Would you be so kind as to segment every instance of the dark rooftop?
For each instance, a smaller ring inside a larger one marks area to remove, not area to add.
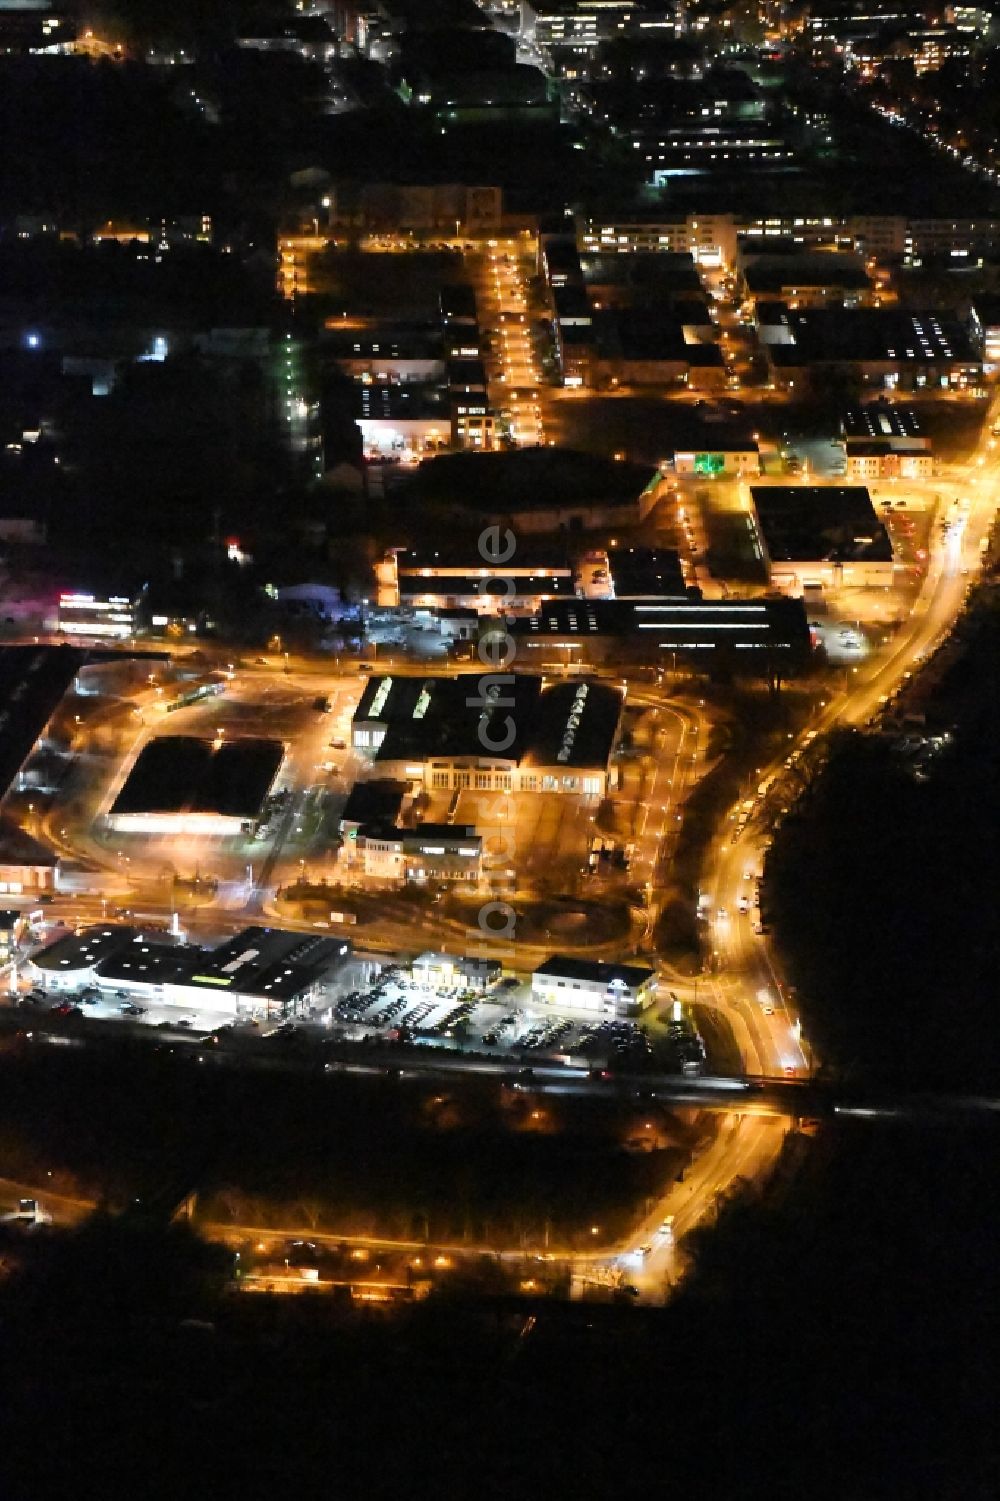
[[[794,343],[768,345],[768,355],[776,363],[794,366],[804,363],[828,361],[911,361],[928,364],[938,361],[980,363],[967,332],[955,318],[939,312],[912,312],[900,309],[835,309],[788,312],[788,322]]]
[[[561,764],[570,768],[606,766],[617,734],[623,699],[620,690],[603,683],[583,680],[558,683],[545,689],[540,698],[537,712],[529,726],[523,765],[549,767]]]
[[[700,651],[724,647],[741,650],[764,648],[803,650],[809,646],[807,622],[801,601],[789,599],[746,601],[656,597],[644,599],[554,601],[531,617],[509,622],[511,632],[516,641],[581,641],[612,636],[627,646],[668,651]]]
[[[212,741],[183,736],[165,736],[149,741],[142,749],[111,810],[112,814],[133,813],[211,813],[250,819],[257,815],[281,764],[283,749],[281,742],[252,738],[227,742],[216,749]]]
[[[751,486],[751,494],[761,532],[772,562],[825,561],[892,561],[892,545],[884,525],[879,521],[866,486],[813,487],[797,486]]]
[[[629,989],[636,990],[654,976],[654,970],[647,965],[635,965],[597,960],[591,960],[562,955],[552,955],[535,969],[534,974],[562,977],[601,984],[610,985],[616,980],[623,982]]]
[[[350,792],[340,816],[341,829],[347,824],[362,825],[377,822],[394,823],[399,814],[406,791],[406,784],[390,779],[372,779],[355,783]]]
[[[0,798],[6,793],[42,731],[72,683],[86,655],[68,646],[25,646],[0,648]]]
[[[505,452],[461,453],[438,456],[422,462],[413,483],[420,496],[430,502],[459,502],[473,511],[498,514],[562,506],[634,502],[658,473],[653,468],[610,460],[597,455],[564,448],[530,447]]]
[[[686,591],[679,555],[675,550],[646,547],[610,547],[608,551],[612,585],[617,599],[639,596],[684,596]]]
[[[869,287],[869,279],[864,263],[860,257],[847,253],[812,253],[794,254],[783,253],[772,256],[762,256],[747,267],[744,274],[748,289],[755,294],[776,294],[787,288],[838,288],[860,290]]]
[[[55,866],[58,858],[52,850],[35,839],[10,819],[0,816],[0,864],[43,867]]]

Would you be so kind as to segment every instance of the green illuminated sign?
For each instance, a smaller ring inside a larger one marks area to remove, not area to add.
[[[725,463],[724,456],[718,453],[701,453],[694,456],[694,472],[701,474],[716,475],[723,472]]]

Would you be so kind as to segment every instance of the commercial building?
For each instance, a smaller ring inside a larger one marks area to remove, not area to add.
[[[355,837],[361,828],[374,825],[394,825],[399,819],[408,790],[406,783],[387,779],[373,778],[353,784],[340,816],[339,831],[348,839]]]
[[[285,749],[280,742],[255,738],[222,742],[183,736],[164,736],[145,742],[107,814],[107,827],[121,833],[184,834],[218,838],[235,837],[252,829],[281,766]]]
[[[756,541],[772,587],[799,596],[805,588],[830,590],[845,587],[891,587],[894,575],[893,549],[889,535],[875,513],[868,490],[863,486],[812,487],[797,486],[755,486],[751,488]]]
[[[772,671],[779,662],[788,674],[802,665],[809,655],[809,634],[804,610],[799,600],[705,600],[683,597],[671,599],[591,600],[552,603],[536,615],[512,622],[509,628],[518,650],[542,667],[554,664],[586,666],[604,663],[641,663],[662,665],[665,659],[683,658],[713,668],[725,662],[731,670],[753,674]]]
[[[845,459],[846,477],[850,480],[865,481],[889,477],[899,477],[923,479],[931,477],[934,471],[931,438],[925,433],[918,410],[883,401],[848,410],[842,418],[841,427],[845,437]]]
[[[417,609],[462,609],[485,615],[531,612],[547,599],[570,596],[574,593],[574,574],[568,562],[555,558],[532,568],[522,556],[503,564],[491,564],[478,556],[394,549],[375,566],[377,604],[385,606],[402,606]]]
[[[760,301],[780,300],[790,308],[853,307],[878,306],[883,294],[870,277],[862,258],[855,254],[832,252],[756,255],[744,261],[741,271],[742,290],[748,303],[755,309]]]
[[[547,684],[537,675],[502,672],[439,678],[371,676],[352,722],[352,745],[375,762],[381,775],[438,791],[551,791],[602,797],[613,782],[612,756],[617,743],[623,698],[621,691],[606,684],[582,681]]]
[[[674,385],[694,389],[722,389],[726,382],[726,369],[720,346],[697,336],[687,338],[682,320],[673,310],[646,306],[633,306],[603,313],[597,326],[599,353],[596,369],[598,383],[619,386]]]
[[[624,1018],[637,1015],[654,1003],[657,989],[656,972],[648,966],[582,959],[563,955],[553,955],[536,969],[532,977],[532,997],[542,1004],[581,1010],[599,1016]]]
[[[32,980],[49,990],[68,992],[92,985],[106,995],[121,995],[142,1003],[218,1012],[221,1018],[281,1018],[308,1013],[321,983],[342,967],[351,947],[343,940],[257,926],[247,927],[217,948],[150,940],[133,926],[103,925],[62,937],[33,956],[25,970]]]
[[[966,329],[955,319],[935,312],[917,313],[899,309],[828,309],[787,313],[788,342],[765,344],[766,352],[775,383],[789,388],[806,386],[830,367],[853,367],[862,385],[885,390],[946,389],[980,391],[983,377],[982,360],[973,347]]]
[[[430,991],[466,990],[481,994],[499,981],[501,974],[501,964],[496,960],[458,956],[440,952],[428,951],[415,958],[411,966],[411,975],[415,984]]]
[[[660,212],[623,219],[608,217],[598,219],[579,217],[576,222],[577,241],[586,265],[586,254],[597,251],[610,254],[678,252],[689,254],[700,264],[738,269],[737,253],[741,237],[766,238],[776,243],[790,238],[799,249],[838,246],[886,264],[920,265],[924,261],[939,259],[952,263],[989,257],[1000,233],[1000,219],[984,215],[973,218],[950,217],[912,218],[901,215],[857,215],[739,214],[693,210],[687,213],[664,214]]]

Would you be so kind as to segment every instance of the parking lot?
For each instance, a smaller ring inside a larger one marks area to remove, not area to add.
[[[633,1061],[650,1050],[641,1021],[604,1019],[555,1013],[533,1000],[529,985],[510,977],[483,995],[457,988],[435,991],[414,982],[405,972],[391,966],[365,983],[344,989],[322,1014],[323,1023],[349,1041],[376,1037],[488,1052],[591,1057],[595,1058],[628,1056]]]

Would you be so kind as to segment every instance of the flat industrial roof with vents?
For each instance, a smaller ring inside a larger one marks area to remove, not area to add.
[[[610,638],[621,643],[622,650],[704,651],[718,648],[751,649],[808,649],[809,641],[807,619],[800,599],[735,600],[705,600],[684,597],[673,599],[595,600],[553,601],[534,615],[508,623],[512,635],[519,644],[565,644]]]

